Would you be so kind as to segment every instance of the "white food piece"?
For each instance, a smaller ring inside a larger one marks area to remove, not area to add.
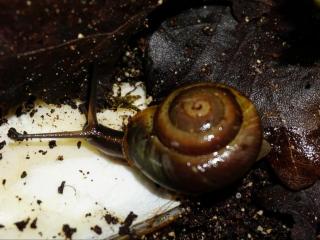
[[[18,117],[14,115],[8,118],[8,123],[0,126],[0,141],[6,140],[6,146],[0,150],[3,157],[0,163],[0,225],[0,238],[9,239],[41,239],[66,238],[61,226],[67,224],[77,231],[72,235],[72,239],[99,239],[108,238],[117,234],[122,221],[132,212],[138,216],[132,224],[137,224],[176,207],[180,204],[172,195],[156,186],[137,171],[123,163],[111,159],[102,154],[83,139],[55,139],[57,146],[52,149],[49,148],[48,139],[36,139],[20,142],[15,142],[7,137],[8,128],[14,127],[19,132],[37,133],[80,130],[86,122],[85,116],[77,110],[65,105],[59,107],[36,101],[36,107],[37,111],[32,118],[28,113]],[[118,129],[122,127],[122,120],[135,113],[133,110],[120,109],[116,111],[106,110],[98,114],[99,123]],[[136,89],[130,94],[142,96],[135,103],[140,109],[145,108],[148,102],[143,87],[139,82]],[[118,224],[108,224],[104,218],[107,213],[121,220]],[[128,84],[122,84],[120,93],[124,96],[134,88]],[[19,230],[15,223],[25,220],[30,219],[23,230]],[[102,233],[98,234],[90,228],[100,226]],[[63,194],[58,192],[58,187],[64,182]],[[36,228],[32,228],[31,223],[36,219]],[[77,141],[83,142],[78,150]],[[63,155],[63,160],[56,160]],[[26,176],[21,176],[24,171]]]

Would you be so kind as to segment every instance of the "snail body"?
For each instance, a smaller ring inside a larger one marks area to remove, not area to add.
[[[206,192],[222,188],[243,176],[256,160],[260,151],[262,143],[262,133],[260,119],[254,106],[249,100],[234,89],[223,85],[203,83],[188,86],[175,91],[165,99],[163,103],[158,106],[151,107],[135,115],[129,122],[125,134],[123,147],[126,158],[134,165],[138,167],[143,173],[161,186],[177,191],[191,193],[197,193]]]
[[[92,72],[89,107],[87,116],[88,122],[82,131],[52,133],[24,134],[14,133],[10,136],[16,140],[22,140],[28,138],[85,138],[92,144],[107,155],[118,158],[124,158],[129,164],[138,168],[146,176],[163,187],[179,192],[197,194],[222,188],[235,181],[245,174],[248,169],[253,165],[262,149],[262,131],[259,116],[254,106],[249,100],[234,89],[221,84],[203,83],[194,84],[180,88],[172,92],[160,105],[148,107],[131,118],[124,132],[113,130],[99,124],[96,118],[96,89],[97,81],[95,76]]]

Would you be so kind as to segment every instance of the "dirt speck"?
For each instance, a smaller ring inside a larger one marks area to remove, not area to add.
[[[9,121],[5,118],[0,118],[0,126],[7,123]]]
[[[95,232],[96,234],[101,235],[102,234],[102,230],[100,226],[96,225],[93,227],[91,227],[91,230]]]
[[[116,217],[111,215],[111,214],[108,213],[104,215],[104,218],[108,224],[115,224],[119,223],[119,219]]]
[[[27,176],[27,172],[25,171],[23,171],[20,176],[20,178],[25,178]]]
[[[48,144],[50,149],[52,149],[57,146],[56,141],[55,140],[51,140],[51,142],[50,140]]]
[[[30,226],[32,229],[36,229],[37,227],[37,218],[36,218],[31,222]]]
[[[58,192],[59,194],[63,194],[64,189],[65,185],[66,182],[64,181],[62,181],[60,186],[58,188]]]
[[[26,218],[28,219],[24,220],[14,223],[18,229],[19,231],[23,231],[29,222],[30,220],[30,218]]]
[[[78,230],[75,228],[70,227],[68,224],[64,224],[62,227],[62,231],[64,234],[67,240],[68,239],[72,239],[72,235]]]
[[[47,151],[41,150],[37,151],[43,155],[46,155],[47,153]]]
[[[121,227],[120,225],[119,231],[119,235],[125,235],[130,234],[130,227],[135,219],[137,218],[137,215],[132,212],[130,212],[124,221],[122,225]]]
[[[6,141],[2,141],[1,143],[0,141],[0,150],[6,145]]]

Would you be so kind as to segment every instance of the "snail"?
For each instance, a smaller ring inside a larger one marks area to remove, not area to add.
[[[251,101],[236,90],[225,85],[210,83],[197,83],[182,87],[170,93],[160,105],[148,107],[131,118],[124,132],[111,129],[99,124],[96,115],[96,97],[97,79],[94,67],[90,67],[91,85],[89,104],[87,115],[87,123],[82,131],[34,134],[21,134],[16,132],[10,136],[17,141],[29,138],[84,138],[103,152],[109,156],[126,159],[129,164],[138,168],[142,173],[162,187],[182,193],[198,194],[215,190],[222,188],[234,182],[244,175],[257,159],[266,154],[266,148],[262,136],[262,130],[259,116],[255,107]]]

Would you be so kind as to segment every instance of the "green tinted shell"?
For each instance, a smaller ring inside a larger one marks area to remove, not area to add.
[[[148,108],[138,113],[129,121],[124,140],[124,152],[128,160],[137,167],[148,177],[163,187],[177,191],[188,193],[201,193],[219,189],[233,182],[242,177],[255,161],[261,148],[262,134],[260,119],[254,106],[249,100],[234,89],[220,84],[200,83],[181,88],[175,91],[166,98],[162,104]]]

